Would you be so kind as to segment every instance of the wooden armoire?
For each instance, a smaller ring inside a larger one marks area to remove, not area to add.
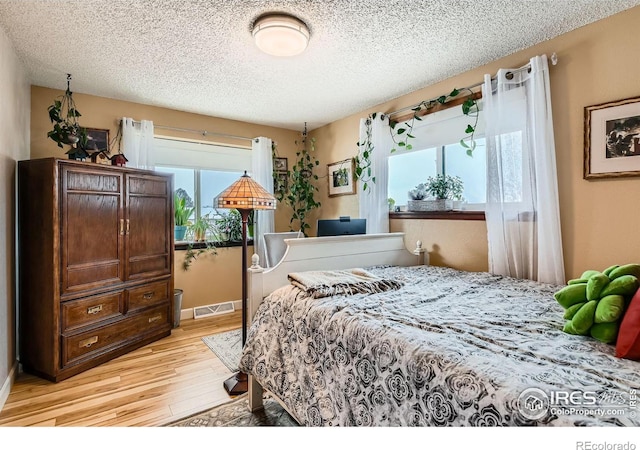
[[[173,322],[173,175],[143,170],[55,158],[45,158],[18,162],[18,232],[19,360],[24,371],[58,382],[170,334]]]

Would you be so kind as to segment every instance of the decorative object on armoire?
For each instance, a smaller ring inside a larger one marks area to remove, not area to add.
[[[111,161],[110,159],[104,151],[98,151],[100,152],[95,152],[90,155],[90,159],[92,163],[107,165],[111,165]]]
[[[268,210],[276,209],[276,199],[268,192],[251,178],[245,170],[244,175],[221,193],[214,199],[214,203],[220,208],[235,209],[240,213],[242,221],[242,336],[242,346],[246,342],[247,324],[247,271],[248,267],[247,260],[247,225],[249,216],[255,209]],[[244,373],[238,372],[224,382],[224,389],[231,395],[237,395],[248,391],[248,376]]]
[[[114,155],[110,158],[112,166],[117,166],[124,167],[128,161],[124,154],[120,153],[115,155]]]
[[[174,257],[172,231],[172,203],[173,181],[170,175],[151,171],[92,164],[57,158],[43,158],[18,162],[19,309],[21,313],[19,326],[20,362],[25,371],[53,381],[60,381],[161,338],[171,334]]]
[[[58,147],[63,148],[63,144],[74,146],[79,142],[81,135],[81,128],[77,120],[81,115],[77,109],[70,88],[71,74],[67,74],[67,88],[64,94],[56,99],[53,104],[48,107],[48,111],[50,120],[53,125],[53,129],[47,133],[47,136],[58,144]]]
[[[273,171],[274,195],[278,201],[285,204],[293,210],[289,223],[290,231],[302,231],[305,235],[311,227],[307,218],[311,211],[322,206],[315,196],[318,191],[318,187],[312,183],[320,178],[313,171],[320,164],[315,155],[315,138],[307,139],[307,125],[305,121],[302,140],[294,142],[299,148],[296,153],[297,157],[296,161],[283,179],[284,172]],[[276,144],[272,143],[272,154],[274,161],[278,159]]]

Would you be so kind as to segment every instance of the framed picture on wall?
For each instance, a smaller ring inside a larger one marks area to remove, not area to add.
[[[87,142],[85,150],[89,152],[99,152],[103,151],[109,153],[109,129],[104,129],[86,128],[87,138]]]
[[[594,179],[633,176],[640,176],[640,97],[637,97],[585,107],[584,152],[584,179]]]
[[[328,165],[328,175],[329,197],[354,194],[356,193],[354,175],[354,163],[353,159],[348,159],[336,162]]]
[[[288,169],[288,161],[286,157],[278,157],[273,159],[274,163],[273,170],[277,172],[286,172]]]
[[[287,172],[277,172],[275,173],[274,182],[274,191],[277,192],[286,192],[288,188],[288,179]]]

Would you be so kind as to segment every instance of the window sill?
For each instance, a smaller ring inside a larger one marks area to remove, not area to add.
[[[192,249],[202,249],[206,248],[206,243],[200,242],[176,241],[174,245],[175,250],[187,250],[190,245]],[[216,248],[237,247],[242,247],[242,241],[227,241],[223,242],[211,242]],[[254,241],[250,238],[247,243],[248,246],[252,246]]]
[[[430,219],[453,220],[485,220],[485,215],[484,211],[405,211],[401,212],[389,212],[389,219]]]

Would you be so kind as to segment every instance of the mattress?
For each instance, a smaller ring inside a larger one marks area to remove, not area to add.
[[[558,286],[478,272],[465,272],[443,267],[417,266],[413,267],[369,267],[368,271],[382,278],[402,281],[403,287],[386,292],[313,298],[300,288],[291,285],[283,286],[266,297],[254,316],[241,357],[240,370],[253,375],[263,388],[279,398],[301,424],[312,426],[639,426],[636,392],[640,385],[640,363],[614,357],[615,347],[586,337],[562,333],[564,311],[552,297]]]

